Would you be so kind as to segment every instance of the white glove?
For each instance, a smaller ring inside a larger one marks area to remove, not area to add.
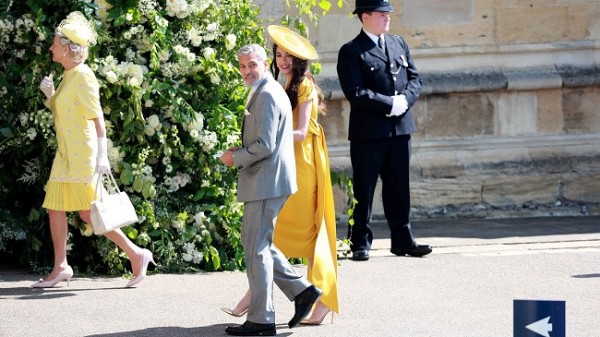
[[[98,137],[98,150],[97,159],[96,172],[101,174],[110,172],[110,165],[107,153],[107,137]]]
[[[47,99],[49,99],[54,95],[55,91],[53,79],[53,75],[51,73],[49,76],[45,76],[40,83],[39,88],[45,95]]]
[[[392,97],[393,99],[393,103],[392,108],[390,114],[385,115],[388,117],[396,116],[400,116],[406,112],[408,108],[408,103],[405,95],[398,95]]]

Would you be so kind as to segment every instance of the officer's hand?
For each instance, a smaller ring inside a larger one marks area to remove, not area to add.
[[[386,115],[388,117],[396,116],[400,116],[404,114],[407,110],[408,108],[408,103],[405,95],[399,95],[391,97],[393,98],[393,103],[391,113]]]

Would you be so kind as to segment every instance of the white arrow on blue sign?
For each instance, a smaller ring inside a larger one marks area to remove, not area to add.
[[[565,308],[565,301],[533,300],[514,300],[513,307],[513,337],[566,337]]]

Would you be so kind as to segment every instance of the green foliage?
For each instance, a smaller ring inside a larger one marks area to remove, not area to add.
[[[337,186],[346,194],[346,205],[348,222],[349,226],[353,226],[354,222],[353,215],[355,206],[357,202],[354,196],[352,178],[344,171],[331,171],[331,175],[332,185]],[[346,237],[342,240],[338,240],[337,244],[338,250],[344,256],[348,256],[350,253],[350,243],[349,238]]]
[[[313,22],[316,26],[319,19],[323,16],[325,16],[332,6],[331,2],[327,0],[295,0],[293,3],[299,16],[307,16],[310,22]],[[337,0],[337,5],[340,9],[343,5],[345,0]],[[300,29],[300,33],[306,37],[306,31]],[[287,7],[290,7],[290,1],[286,0]],[[306,27],[295,27],[301,29]],[[322,13],[319,16],[319,10]]]
[[[262,27],[257,17],[258,9],[248,0],[39,0],[18,1],[9,0],[0,4],[0,104],[0,255],[7,255],[38,272],[46,272],[52,264],[53,255],[46,211],[41,208],[46,184],[56,148],[51,111],[45,107],[38,86],[42,77],[52,73],[57,85],[64,71],[60,65],[52,62],[49,49],[55,28],[71,11],[79,10],[94,22],[99,37],[86,62],[95,72],[101,87],[100,92],[109,141],[109,160],[121,189],[127,191],[140,217],[140,222],[123,230],[136,244],[153,250],[161,272],[180,272],[206,270],[231,270],[244,268],[240,234],[242,207],[236,200],[236,173],[220,164],[215,154],[239,142],[240,118],[247,92],[237,70],[236,49],[247,43],[264,44]],[[129,270],[125,254],[103,237],[86,237],[85,224],[72,212],[69,216],[69,261],[79,272],[121,274]],[[308,36],[308,28],[302,17],[315,24],[332,7],[328,0],[293,0],[298,13],[296,18],[282,17],[282,24],[291,25],[303,35]],[[350,182],[345,176],[333,182],[346,187]],[[318,74],[320,65],[314,64],[312,71]]]
[[[236,172],[221,165],[215,154],[233,145],[239,145],[239,131],[246,89],[237,69],[236,49],[247,43],[264,43],[262,27],[257,17],[258,10],[249,0],[193,1],[135,0],[58,1],[54,0],[11,1],[0,9],[0,125],[0,228],[0,252],[19,256],[37,270],[53,263],[45,209],[40,209],[56,146],[51,113],[43,104],[43,96],[37,87],[42,77],[51,73],[58,84],[64,69],[52,62],[49,50],[54,28],[71,11],[78,10],[94,21],[99,37],[86,62],[95,72],[99,82],[109,141],[109,161],[122,190],[128,192],[140,217],[140,222],[123,230],[136,244],[153,250],[162,271],[232,270],[244,267],[240,236],[242,207],[236,200]],[[123,273],[128,259],[103,237],[86,238],[78,231],[70,230],[70,259],[81,271]],[[83,230],[84,224],[71,214],[69,224]],[[18,240],[26,243],[19,245],[11,243]]]

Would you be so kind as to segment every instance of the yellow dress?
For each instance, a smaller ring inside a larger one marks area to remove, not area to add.
[[[317,120],[319,112],[317,92],[311,80],[305,79],[300,85],[298,91],[298,103],[293,112],[293,123],[296,130],[298,123],[298,109],[299,105],[312,99],[312,106],[307,136],[303,142],[294,142],[298,191],[289,197],[279,214],[274,231],[274,244],[288,257],[302,257],[313,258],[313,265],[308,277],[309,281],[324,291],[320,300],[333,311],[339,312],[337,281],[337,258],[335,213],[327,148],[323,129]]]
[[[94,197],[94,186],[93,177],[96,163],[97,147],[97,137],[95,125],[92,119],[102,116],[102,112],[99,97],[99,85],[93,72],[87,65],[81,64],[65,72],[63,78],[55,93],[49,101],[49,105],[52,111],[57,144],[57,148],[50,175],[46,188],[46,195],[42,207],[53,210],[62,211],[69,211],[90,210],[90,204]]]

